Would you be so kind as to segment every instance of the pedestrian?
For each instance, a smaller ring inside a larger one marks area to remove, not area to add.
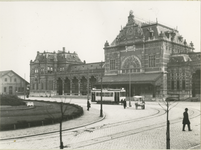
[[[91,107],[91,105],[89,101],[88,99],[87,101],[87,109],[89,112],[89,108]]]
[[[192,131],[190,127],[190,123],[188,115],[188,108],[185,108],[185,112],[183,114],[183,123],[182,121],[183,125],[183,130],[181,131],[185,131],[185,127],[187,123],[188,126],[188,131]]]
[[[125,98],[123,103],[124,109],[125,109],[127,105]]]

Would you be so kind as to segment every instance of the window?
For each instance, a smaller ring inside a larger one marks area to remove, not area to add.
[[[38,73],[38,69],[35,69],[35,73]]]
[[[149,58],[149,67],[155,67],[155,55],[150,55]]]
[[[43,83],[41,83],[41,88],[43,91]]]
[[[174,80],[172,80],[171,85],[171,89],[174,90]]]
[[[7,82],[7,78],[5,78],[5,82]]]
[[[34,84],[32,84],[32,88],[34,91]]]
[[[47,67],[47,69],[48,73],[52,73],[53,71],[53,67]]]
[[[48,90],[53,90],[53,82],[54,81],[50,80],[48,86]]]
[[[115,60],[110,60],[110,70],[115,70]]]
[[[17,82],[17,79],[15,77],[14,82]]]
[[[6,87],[4,87],[4,92],[6,92]]]
[[[38,90],[38,83],[36,83],[36,90]]]
[[[182,90],[185,90],[185,80],[182,80]]]
[[[177,90],[181,89],[180,88],[180,83],[178,79],[177,81]]]

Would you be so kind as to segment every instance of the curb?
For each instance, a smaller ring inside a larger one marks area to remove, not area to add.
[[[11,138],[0,139],[0,141],[8,140],[15,139],[19,139],[29,137],[43,135],[54,133],[60,132],[57,130],[53,131],[44,133],[32,134],[24,136],[22,136]],[[66,131],[75,129],[90,125],[101,121],[104,119],[105,119],[106,115],[107,114],[104,114],[103,117],[95,121],[88,123],[78,126],[70,128],[62,129],[62,131]]]

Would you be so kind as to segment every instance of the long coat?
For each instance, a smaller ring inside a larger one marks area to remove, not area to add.
[[[87,102],[87,108],[90,108],[91,106],[90,102],[88,100]]]
[[[188,114],[189,113],[185,112],[183,114],[183,124],[190,124],[189,117],[188,119]]]

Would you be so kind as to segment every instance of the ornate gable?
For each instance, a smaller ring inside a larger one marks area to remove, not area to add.
[[[128,21],[126,25],[123,29],[121,29],[119,34],[118,34],[116,38],[112,43],[111,45],[118,45],[132,43],[136,40],[138,39],[142,39],[143,37],[143,31],[141,27],[141,22],[135,20],[134,17],[133,13],[131,10],[128,17]]]

